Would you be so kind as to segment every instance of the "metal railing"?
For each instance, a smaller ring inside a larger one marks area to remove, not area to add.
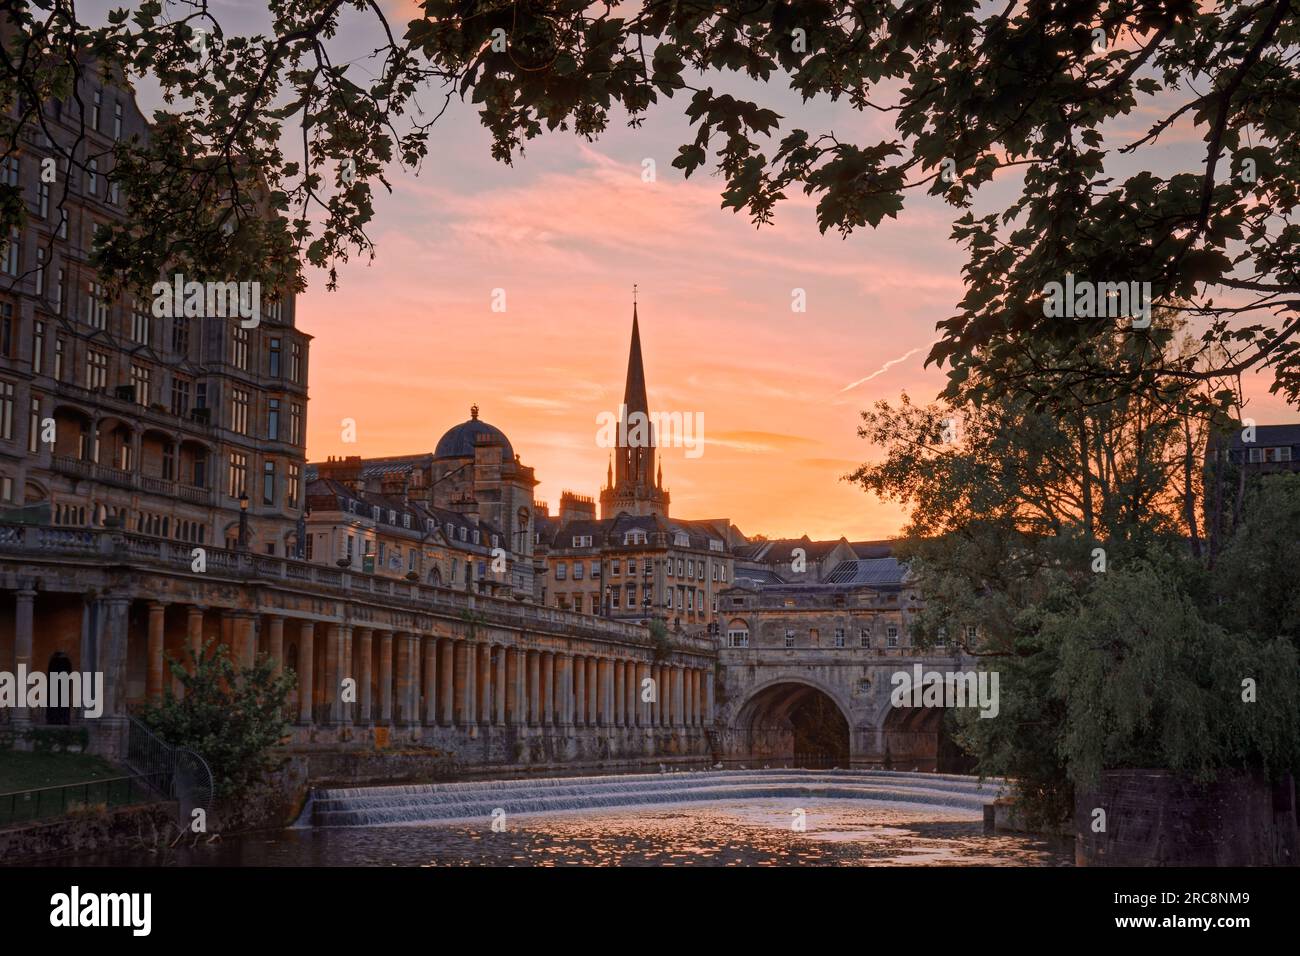
[[[91,781],[0,794],[0,827],[52,818],[101,807],[112,808],[157,800],[161,782],[143,773]]]
[[[196,808],[208,809],[212,802],[214,791],[211,772],[203,758],[190,749],[170,746],[135,717],[128,717],[125,764],[153,783],[161,796],[178,802],[179,816],[183,826],[188,825],[192,810]]]

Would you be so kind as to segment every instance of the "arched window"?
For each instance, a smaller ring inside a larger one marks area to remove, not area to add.
[[[749,644],[749,630],[746,622],[740,619],[734,619],[728,624],[727,637],[727,646],[731,648],[747,648]]]

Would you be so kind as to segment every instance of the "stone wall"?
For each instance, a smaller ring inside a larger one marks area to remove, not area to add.
[[[1214,783],[1202,786],[1185,777],[1161,770],[1105,770],[1095,791],[1077,795],[1075,807],[1076,864],[1083,866],[1212,866],[1295,865],[1298,859],[1295,785],[1289,777],[1277,784],[1245,773],[1221,773]],[[1095,809],[1105,810],[1105,832],[1094,832]]]
[[[176,835],[176,805],[172,803],[155,803],[110,810],[91,810],[21,827],[0,829],[0,860],[9,862],[31,861],[74,854],[126,849],[155,845],[160,838],[166,842]]]

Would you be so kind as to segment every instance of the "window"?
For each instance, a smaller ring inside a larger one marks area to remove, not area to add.
[[[10,276],[15,277],[19,275],[20,249],[20,233],[17,227],[11,227],[9,238],[0,254],[0,272]]]
[[[833,646],[837,648],[843,648],[846,646],[845,641],[845,630],[842,628],[837,628],[834,630],[833,641]]]
[[[289,377],[292,382],[301,384],[302,380],[302,354],[301,343],[297,342],[292,342],[290,348],[290,358]]]
[[[787,649],[795,647],[795,630],[792,628],[786,628],[784,638],[784,645]]]
[[[27,423],[27,451],[33,454],[40,450],[40,395],[31,395],[31,409]]]
[[[563,581],[567,579],[567,564],[564,562],[559,562],[556,566],[556,574],[555,579],[558,581]]]
[[[269,340],[268,352],[269,374],[271,377],[278,378],[281,376],[281,340],[277,336]]]
[[[63,336],[56,336],[53,375],[54,378],[59,381],[64,381],[64,362],[65,342]]]
[[[302,429],[302,406],[298,403],[291,403],[290,408],[289,433],[288,441],[293,445],[297,445],[301,444]]]
[[[967,625],[965,628],[965,633],[966,641],[968,646],[972,645],[976,640],[978,635],[978,625]]]
[[[863,627],[859,629],[859,635],[860,647],[867,648],[871,647],[871,631],[869,627]]]
[[[572,547],[579,548],[592,546],[592,536],[588,535],[578,535],[572,537]]]
[[[248,330],[239,325],[234,325],[231,343],[231,362],[237,369],[247,370],[248,366],[249,344],[249,335]]]
[[[666,576],[670,577],[674,576],[673,565],[673,560],[670,558],[665,561],[666,571]]]
[[[20,161],[18,157],[11,155],[4,158],[0,163],[0,183],[15,187],[19,186],[20,176]]]
[[[87,192],[91,195],[96,195],[98,187],[98,179],[97,160],[91,158],[87,165]]]
[[[0,355],[8,357],[12,351],[13,342],[14,314],[13,305],[8,302],[0,302]]]
[[[733,625],[727,632],[727,646],[731,648],[747,648],[749,643],[749,633],[747,627]]]
[[[150,403],[151,397],[151,368],[135,363],[131,364],[131,383],[134,389],[134,398],[137,404],[147,407]]]
[[[620,576],[620,561],[617,559],[612,559],[610,563],[610,570],[611,576]]]
[[[171,413],[179,417],[188,417],[190,404],[190,391],[191,381],[182,376],[173,375],[171,390]]]
[[[45,275],[46,251],[44,248],[38,247],[36,251],[36,265],[34,279],[36,291],[38,295],[43,297],[45,294]]]
[[[123,105],[119,102],[115,102],[113,110],[114,115],[113,128],[113,135],[115,139],[120,139],[122,134],[123,124]]]
[[[173,350],[183,357],[188,355],[189,349],[189,327],[188,320],[182,316],[177,316],[172,319],[171,341]]]
[[[643,530],[635,529],[624,533],[624,545],[638,545],[646,543],[646,534]]]
[[[947,647],[947,631],[946,627],[938,627],[935,642],[935,647]]]
[[[269,399],[268,404],[267,431],[267,438],[270,440],[279,440],[279,429],[280,403],[279,399]]]
[[[57,230],[58,238],[66,240],[68,237],[68,214],[66,209],[60,208],[59,213],[59,224]]]
[[[577,581],[583,579],[583,574],[584,566],[582,561],[575,561],[573,567],[573,580]]]
[[[8,441],[13,439],[14,404],[15,388],[13,383],[5,381],[0,381],[0,439]]]
[[[243,435],[248,435],[248,425],[250,401],[250,394],[246,389],[235,388],[231,389],[231,430]]]
[[[48,219],[49,215],[49,198],[50,196],[49,183],[42,181],[38,182],[38,214],[43,219]]]
[[[272,506],[275,502],[275,488],[276,472],[275,463],[270,460],[264,461],[263,472],[263,490],[262,495],[264,504]]]
[[[687,559],[687,576],[691,578],[695,577],[695,562],[691,559]]]
[[[176,474],[175,459],[175,445],[169,442],[163,446],[162,469],[162,477],[167,480],[173,480]]]
[[[60,316],[64,314],[63,306],[64,304],[64,269],[60,267],[57,271],[57,277],[55,290],[54,303],[55,312]]]
[[[10,476],[5,476],[0,479],[0,498],[7,502],[13,502],[13,482]]]
[[[118,181],[110,179],[108,186],[108,201],[115,206],[120,205],[120,189]]]
[[[151,316],[141,301],[137,299],[133,302],[132,315],[132,328],[131,337],[134,342],[146,346],[150,345]]]
[[[592,579],[597,579],[601,577],[600,561],[591,561],[591,575]]]
[[[886,648],[896,648],[899,646],[898,629],[896,625],[888,625],[886,631]]]
[[[677,577],[684,577],[684,563],[683,559],[679,558],[677,560]]]
[[[227,493],[229,497],[238,499],[245,490],[247,485],[247,454],[232,452],[230,456],[230,466]]]
[[[711,566],[711,578],[713,582],[718,582],[718,566],[715,564]]]
[[[100,127],[102,100],[102,91],[97,90],[93,93],[91,113],[91,120],[90,124],[92,129],[99,131]]]
[[[610,590],[611,609],[617,609],[620,607],[620,589],[616,587],[612,587]]]
[[[816,627],[809,630],[809,636],[810,644],[814,646],[819,646],[819,631]]]
[[[94,349],[89,349],[87,353],[86,376],[86,387],[90,389],[103,389],[107,386],[108,363],[108,354]]]
[[[43,369],[46,332],[45,321],[35,320],[33,326],[33,339],[32,366],[33,372],[39,374]],[[0,305],[0,312],[4,309],[5,305]]]
[[[86,304],[86,321],[92,328],[103,329],[107,328],[108,306],[105,289],[101,283],[90,281],[88,285],[88,294]]]

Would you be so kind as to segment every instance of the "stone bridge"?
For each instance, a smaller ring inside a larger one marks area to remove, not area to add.
[[[783,764],[874,767],[902,770],[970,771],[971,765],[957,750],[944,728],[944,710],[938,707],[896,708],[891,705],[892,675],[901,670],[911,672],[918,662],[926,669],[944,672],[973,669],[971,658],[940,650],[925,654],[914,651],[868,647],[790,648],[762,645],[743,648],[725,648],[719,651],[716,722],[725,759],[758,766]]]

